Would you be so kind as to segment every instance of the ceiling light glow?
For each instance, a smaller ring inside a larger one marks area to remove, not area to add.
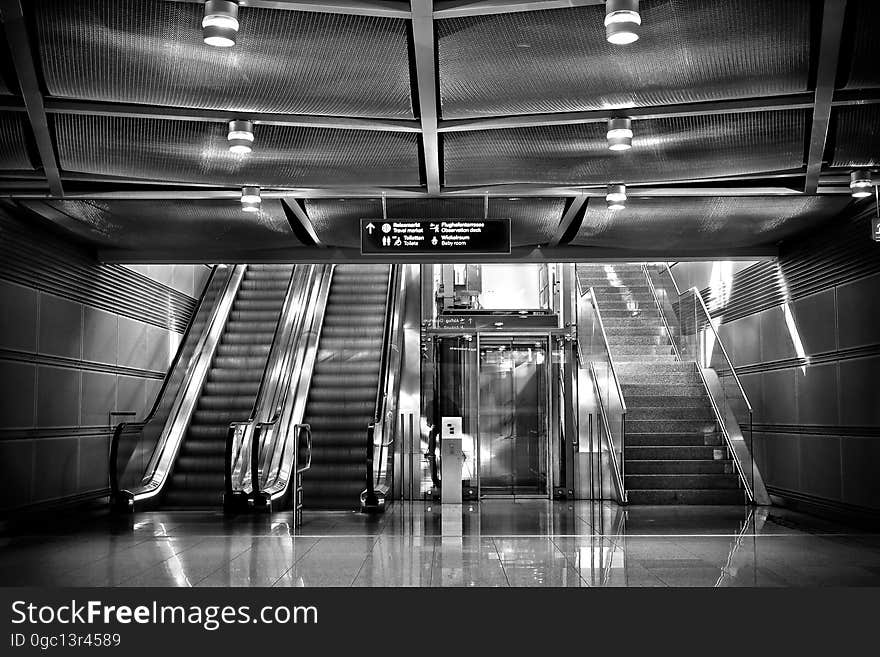
[[[203,39],[206,44],[211,46],[225,48],[234,46],[239,28],[238,13],[238,3],[228,0],[206,0],[205,5],[205,13],[202,21]]]
[[[638,28],[641,24],[641,18],[638,10],[639,6],[638,0],[606,0],[606,15],[605,20],[606,38],[608,42],[617,45],[624,45],[632,43],[639,39]]]
[[[606,136],[608,143],[608,148],[613,151],[622,151],[632,149],[633,132],[630,118],[622,117],[609,119]]]
[[[872,172],[867,170],[858,170],[852,172],[850,185],[851,193],[854,198],[864,198],[869,196],[873,193],[872,188],[874,184]]]
[[[626,186],[622,184],[612,184],[608,185],[606,197],[607,206],[609,210],[620,210],[625,208],[625,203],[627,199]]]
[[[229,129],[227,137],[229,150],[234,153],[250,153],[254,142],[253,123],[249,121],[234,120],[229,122]]]
[[[244,186],[242,190],[241,198],[242,210],[246,212],[256,212],[260,210],[261,201],[260,188],[256,186]]]

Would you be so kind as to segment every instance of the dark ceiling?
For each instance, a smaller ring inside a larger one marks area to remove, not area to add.
[[[673,255],[685,257],[771,255],[778,243],[844,212],[849,204],[848,175],[855,168],[880,166],[880,2],[870,0],[641,0],[641,39],[622,47],[605,41],[603,0],[333,0],[249,0],[240,2],[238,43],[228,50],[205,45],[201,32],[203,2],[193,0],[0,0],[4,27],[0,35],[0,197],[7,206],[35,213],[96,247],[105,260],[325,259],[357,257],[359,218],[510,217],[515,257],[563,259]],[[621,154],[606,149],[606,120],[624,114],[633,118],[633,149]],[[253,153],[237,156],[226,148],[227,121],[252,119],[256,139]],[[631,197],[625,210],[608,211],[603,198],[608,183],[627,183]],[[238,199],[243,185],[259,185],[264,200],[259,213],[242,213]]]

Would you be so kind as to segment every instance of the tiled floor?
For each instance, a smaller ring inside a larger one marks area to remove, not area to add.
[[[15,529],[0,538],[0,585],[73,586],[696,586],[773,586],[880,585],[880,534],[865,533],[780,509],[669,507],[618,507],[611,503],[524,501],[498,500],[442,512],[439,505],[397,503],[384,516],[372,517],[351,513],[307,513],[303,526],[293,531],[289,514],[258,517],[225,518],[220,514],[177,512],[140,513],[121,521],[104,515]]]

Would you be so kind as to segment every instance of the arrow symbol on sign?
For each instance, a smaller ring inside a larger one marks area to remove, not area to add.
[[[371,222],[366,225],[366,228],[371,235],[374,230],[375,228],[375,225]]]

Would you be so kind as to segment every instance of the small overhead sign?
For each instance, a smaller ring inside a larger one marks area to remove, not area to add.
[[[366,254],[439,254],[443,253],[492,254],[510,254],[510,219],[477,220],[465,219],[423,220],[407,219],[387,220],[361,219],[361,253]]]
[[[880,242],[880,217],[873,217],[872,220],[872,234],[874,242]]]

